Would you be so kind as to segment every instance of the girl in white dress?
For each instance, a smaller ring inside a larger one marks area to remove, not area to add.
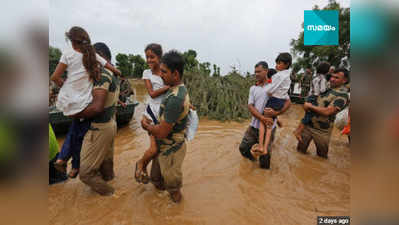
[[[149,95],[147,99],[147,105],[143,116],[143,120],[149,120],[153,122],[151,123],[157,124],[159,120],[159,111],[161,103],[170,87],[165,85],[160,75],[161,74],[160,67],[160,60],[162,56],[162,49],[161,45],[152,43],[146,46],[145,51],[146,61],[150,69],[144,71],[142,79],[143,79],[147,90]],[[155,138],[154,136],[150,136],[150,148],[145,152],[143,156],[136,164],[135,174],[135,178],[137,182],[148,183],[149,179],[148,174],[146,168],[148,164],[157,153],[157,148]]]
[[[90,38],[87,32],[82,27],[72,27],[69,32],[66,33],[66,37],[72,42],[72,49],[68,50],[63,53],[55,70],[51,77],[51,80],[61,87],[56,103],[56,107],[63,112],[67,117],[78,113],[85,109],[92,100],[91,90],[92,92],[93,81],[99,79],[100,75],[100,65],[110,70],[115,74],[120,75],[120,71],[114,67],[103,58],[96,53],[94,48],[91,44]],[[61,78],[65,71],[67,71],[67,77],[65,81]]]
[[[64,51],[56,68],[50,79],[61,87],[57,98],[56,107],[67,116],[72,116],[84,110],[91,102],[93,98],[92,93],[93,81],[100,79],[100,71],[102,66],[110,70],[115,74],[120,75],[120,72],[102,57],[96,53],[94,48],[91,44],[90,38],[87,32],[82,27],[73,27],[65,34],[67,39],[71,41],[72,45],[72,49]],[[58,158],[54,166],[62,172],[66,172],[67,161],[72,157],[72,169],[68,176],[75,178],[79,172],[80,162],[80,152],[83,139],[85,134],[89,128],[90,124],[89,120],[82,121],[74,119],[68,133]],[[61,77],[67,70],[67,77],[65,80]]]

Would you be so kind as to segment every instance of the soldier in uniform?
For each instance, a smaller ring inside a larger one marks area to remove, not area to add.
[[[114,148],[114,143],[117,129],[116,122],[116,106],[120,92],[117,79],[112,72],[104,68],[101,72],[100,78],[93,83],[93,101],[81,112],[74,116],[78,118],[90,118],[91,124],[89,129],[84,137],[80,157],[80,180],[87,185],[93,190],[101,195],[112,195],[114,192],[114,188],[106,182],[114,178],[113,160]],[[97,43],[93,45],[99,55],[103,56],[109,63],[111,60],[111,53],[108,47],[103,43]]]
[[[128,79],[124,77],[121,77],[120,80],[120,93],[119,98],[120,102],[125,103],[127,103],[126,102],[130,95],[134,94],[133,90],[130,83]]]
[[[304,153],[306,153],[311,140],[314,140],[318,156],[325,158],[328,156],[329,142],[336,114],[346,107],[349,98],[348,95],[347,90],[344,86],[349,79],[349,71],[343,69],[337,69],[332,75],[330,81],[331,88],[318,96],[314,105],[309,102],[305,102],[303,107],[305,111],[311,112],[311,118],[309,123],[305,124],[305,128],[304,128],[297,146],[297,151]]]
[[[165,84],[171,86],[165,97],[162,101],[159,114],[159,124],[155,125],[150,124],[149,120],[142,119],[142,127],[156,138],[158,153],[152,162],[151,175],[151,181],[157,189],[168,191],[173,202],[180,202],[182,197],[180,190],[183,184],[182,164],[184,160],[186,152],[185,134],[190,104],[188,92],[182,80],[184,68],[184,60],[180,53],[173,50],[164,55],[161,60],[161,72],[162,78]]]
[[[298,76],[293,70],[292,73],[290,75],[291,83],[289,91],[290,94],[292,94],[294,90],[295,83],[298,82]]]
[[[312,78],[313,73],[311,69],[312,68],[307,68],[303,77],[302,76],[301,85],[301,96],[303,97],[307,97],[309,93],[311,85],[311,84],[313,77]]]

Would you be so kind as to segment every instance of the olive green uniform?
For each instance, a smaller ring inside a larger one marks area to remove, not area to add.
[[[91,118],[92,122],[90,127],[84,138],[81,151],[80,180],[89,186],[95,191],[103,195],[112,194],[114,191],[113,187],[104,182],[110,180],[114,177],[113,166],[114,140],[117,130],[115,116],[116,106],[119,94],[119,85],[115,75],[114,77],[110,71],[103,70],[99,81],[94,82],[93,90],[98,89],[103,89],[107,91],[106,101],[103,112]]]
[[[307,97],[309,93],[312,81],[312,74],[308,73],[305,73],[302,79],[301,84],[301,96],[303,97]]]
[[[311,113],[312,115],[310,123],[305,125],[305,127],[302,133],[302,142],[298,142],[297,150],[305,154],[312,139],[313,139],[316,145],[317,153],[320,157],[327,158],[329,147],[328,149],[330,139],[336,114],[328,116],[323,116],[316,113],[312,111]],[[337,113],[346,107],[348,103],[348,98],[347,89],[343,86],[333,89],[329,89],[325,92],[321,94],[317,98],[316,102],[316,106],[324,107],[333,106],[338,109]]]
[[[186,88],[183,83],[170,89],[166,94],[166,96],[162,102],[160,108],[160,112],[159,116],[160,122],[164,121],[173,124],[172,132],[165,138],[156,140],[158,149],[158,154],[152,163],[151,178],[152,183],[159,189],[165,189],[169,192],[172,193],[179,190],[182,186],[182,180],[183,178],[181,168],[186,152],[185,133],[189,110],[189,105],[190,99]]]
[[[125,103],[128,97],[133,94],[133,90],[130,83],[128,79],[123,78],[120,82],[120,94],[119,99],[120,101]]]

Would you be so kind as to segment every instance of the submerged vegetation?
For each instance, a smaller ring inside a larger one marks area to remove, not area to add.
[[[250,115],[247,108],[249,89],[255,82],[254,77],[249,75],[245,77],[241,75],[233,68],[232,72],[224,76],[221,76],[220,69],[217,65],[213,64],[213,73],[211,67],[211,63],[207,62],[201,63],[196,59],[197,53],[193,50],[187,50],[183,55],[186,65],[183,80],[189,92],[191,102],[195,106],[199,116],[222,121],[249,119]]]
[[[184,82],[187,86],[192,104],[195,106],[199,116],[206,116],[210,119],[225,121],[226,120],[238,120],[251,118],[247,108],[249,89],[255,82],[252,77],[244,77],[237,73],[233,72],[225,76],[210,76],[200,69],[193,69],[195,70],[186,71],[184,75]]]

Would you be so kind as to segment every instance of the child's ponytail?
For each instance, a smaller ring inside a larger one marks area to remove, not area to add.
[[[66,37],[82,52],[83,56],[83,64],[85,68],[88,73],[91,80],[95,81],[99,80],[100,76],[100,68],[97,61],[96,57],[96,53],[94,48],[91,44],[91,42],[88,34],[83,28],[75,26],[70,29],[70,31],[66,33]]]

